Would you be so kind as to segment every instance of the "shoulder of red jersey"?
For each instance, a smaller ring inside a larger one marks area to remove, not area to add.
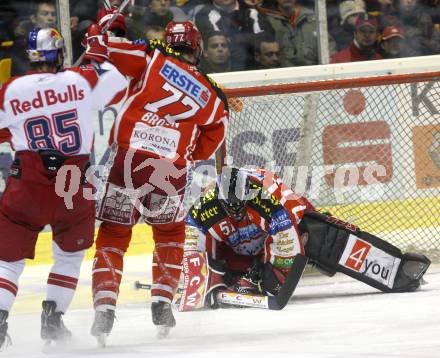
[[[182,56],[180,52],[175,50],[168,46],[161,40],[156,39],[154,40],[149,40],[147,47],[147,55],[151,51],[158,50],[166,56],[173,57],[186,64],[187,63]],[[229,111],[227,99],[220,86],[210,77],[206,74],[202,72],[196,67],[198,72],[205,78],[218,97],[224,104],[226,111]]]
[[[166,45],[166,43],[161,40],[157,39],[152,39],[154,40],[150,40],[145,44],[147,45],[147,49],[146,50],[147,54],[153,52],[151,51],[157,50],[161,52],[167,56],[174,57],[179,59],[182,60],[181,53],[177,51]]]
[[[227,214],[219,202],[217,192],[214,185],[214,187],[210,187],[205,191],[200,199],[197,203],[193,205],[189,211],[187,218],[187,223],[196,226],[201,227],[207,230],[226,217],[227,217]]]
[[[202,73],[204,72],[199,71],[208,81],[211,85],[213,89],[216,93],[219,99],[221,99],[224,104],[226,112],[227,111],[229,111],[229,107],[226,95],[224,93],[221,88],[221,87],[216,81],[206,74]]]

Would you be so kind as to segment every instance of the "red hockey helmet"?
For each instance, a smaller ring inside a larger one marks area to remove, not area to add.
[[[165,42],[171,47],[177,49],[187,49],[193,53],[197,60],[200,58],[202,50],[202,37],[197,27],[193,23],[189,21],[181,22],[176,22],[172,21],[166,26],[165,31]]]

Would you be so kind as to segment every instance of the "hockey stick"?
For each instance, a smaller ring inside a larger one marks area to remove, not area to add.
[[[116,19],[119,14],[121,14],[130,1],[131,0],[124,0],[120,5],[117,10],[117,11],[112,14],[112,16],[106,24],[101,30],[101,34],[105,34],[111,25]],[[76,67],[81,63],[85,55],[85,50],[81,55],[75,62],[73,66]]]
[[[253,294],[241,294],[236,292],[224,291],[219,291],[216,296],[217,302],[232,306],[249,307],[259,308],[273,310],[281,310],[286,306],[294,292],[307,264],[308,260],[304,255],[298,254],[295,258],[294,264],[278,294],[276,296],[272,296]],[[135,284],[135,289],[142,289],[151,290],[152,286],[151,284],[147,284],[136,281]],[[183,291],[180,287],[176,293],[182,293]]]
[[[103,3],[104,6],[106,10],[110,10],[111,9],[111,5],[109,0],[104,0]]]
[[[141,283],[142,282],[138,281],[139,280],[135,281],[134,286],[136,290],[141,289],[150,290],[152,289],[152,285],[151,284]],[[177,291],[178,294],[180,294],[184,291],[180,288],[178,288]]]

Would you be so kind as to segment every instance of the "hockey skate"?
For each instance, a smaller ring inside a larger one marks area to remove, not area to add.
[[[105,311],[95,311],[95,316],[93,324],[91,330],[91,334],[96,337],[98,343],[101,347],[105,347],[106,345],[107,338],[111,331],[114,323],[115,315],[115,310],[108,309]]]
[[[4,310],[0,310],[0,352],[7,348],[11,344],[11,340],[7,332],[8,328],[8,324],[6,321],[8,317],[8,312]]]
[[[171,304],[163,301],[159,301],[157,302],[153,302],[151,306],[152,315],[153,323],[157,326],[158,330],[157,337],[160,339],[165,338],[169,335],[170,329],[176,325],[176,322],[172,312]]]
[[[43,310],[41,316],[41,338],[45,341],[45,345],[44,350],[50,349],[53,342],[56,345],[63,344],[67,342],[71,339],[71,333],[65,326],[62,319],[63,312],[56,311],[56,302],[52,301],[43,301],[42,306]]]

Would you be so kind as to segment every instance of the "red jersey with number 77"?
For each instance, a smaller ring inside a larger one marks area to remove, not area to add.
[[[146,152],[149,156],[176,159],[176,163],[183,164],[197,160],[206,160],[214,153],[224,140],[229,114],[226,98],[218,86],[208,77],[200,72],[197,67],[187,62],[176,52],[156,39],[146,44],[134,44],[122,39],[110,38],[108,44],[109,58],[122,73],[132,78],[126,100],[122,105],[115,123],[113,136],[118,145],[126,150],[130,148]]]

